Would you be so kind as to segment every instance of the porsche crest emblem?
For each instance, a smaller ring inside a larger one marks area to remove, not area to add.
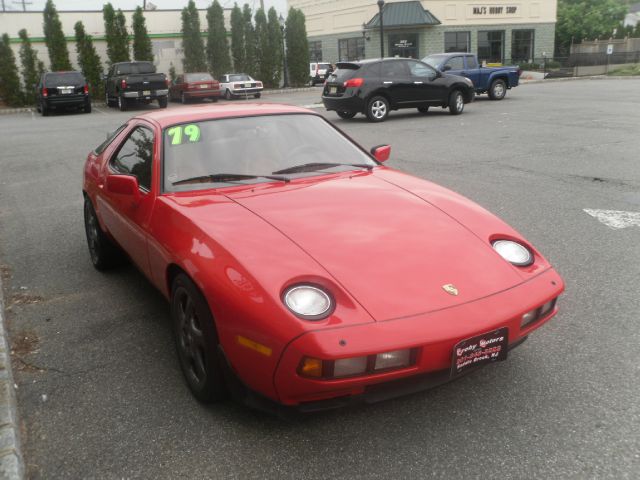
[[[452,284],[446,284],[442,286],[443,290],[444,290],[448,293],[454,296],[457,296],[459,292],[457,288]]]

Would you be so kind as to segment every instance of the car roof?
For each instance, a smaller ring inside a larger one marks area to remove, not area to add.
[[[204,105],[196,105],[184,108],[174,109],[163,109],[150,112],[134,117],[157,123],[162,128],[172,125],[188,122],[195,122],[235,117],[254,116],[281,114],[304,114],[319,115],[315,112],[304,108],[281,104],[252,103],[232,104],[228,104]]]

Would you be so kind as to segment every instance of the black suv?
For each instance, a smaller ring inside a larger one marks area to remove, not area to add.
[[[472,82],[466,78],[442,73],[422,62],[413,59],[391,58],[337,63],[337,69],[328,78],[325,84],[322,97],[325,108],[330,111],[336,111],[339,116],[346,119],[352,118],[358,113],[364,113],[370,121],[377,122],[383,121],[388,117],[389,111],[404,108],[417,108],[421,113],[426,113],[431,105],[450,109],[450,113],[456,115],[462,113],[465,104],[474,101],[474,90]]]
[[[82,73],[75,71],[66,71],[64,72],[56,72],[44,73],[41,78],[37,87],[36,102],[36,109],[44,116],[48,115],[51,110],[65,109],[69,107],[80,108],[86,113],[91,113],[91,99],[87,82]]]

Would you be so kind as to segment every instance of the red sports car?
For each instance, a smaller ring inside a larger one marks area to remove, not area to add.
[[[507,352],[557,313],[556,300],[565,288],[562,279],[540,253],[516,231],[468,199],[437,185],[381,165],[389,156],[390,146],[374,147],[370,154],[317,113],[292,106],[237,104],[154,111],[131,119],[88,156],[84,170],[85,225],[91,260],[99,271],[118,263],[124,252],[170,301],[179,361],[191,391],[202,402],[217,400],[229,390],[252,405],[286,405],[305,412],[359,401],[372,402],[430,387],[507,357]]]

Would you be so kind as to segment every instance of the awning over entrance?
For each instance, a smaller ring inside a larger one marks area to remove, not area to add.
[[[382,10],[384,27],[394,28],[395,27],[424,26],[432,26],[442,24],[439,20],[427,10],[424,9],[419,1],[406,1],[402,2],[385,3]],[[379,27],[379,12],[366,24],[366,28],[372,28]]]

